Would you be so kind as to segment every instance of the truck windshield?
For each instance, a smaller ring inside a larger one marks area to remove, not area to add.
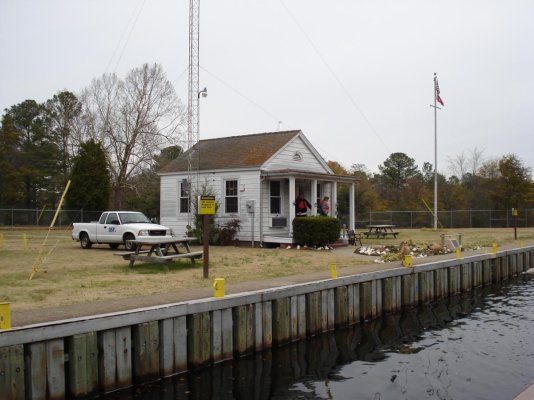
[[[141,213],[136,212],[134,213],[121,213],[119,214],[121,221],[122,224],[135,223],[150,223],[150,221],[145,215]]]

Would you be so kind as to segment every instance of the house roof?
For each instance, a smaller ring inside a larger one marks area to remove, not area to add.
[[[174,160],[165,165],[159,172],[164,173],[182,172],[188,170],[188,165],[189,155],[191,154],[192,169],[207,170],[248,168],[260,167],[275,154],[285,145],[297,136],[301,134],[300,130],[287,131],[263,133],[212,139],[200,140],[197,144]],[[197,150],[200,146],[200,166],[198,167],[199,159]]]

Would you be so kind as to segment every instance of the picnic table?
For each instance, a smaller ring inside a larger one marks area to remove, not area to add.
[[[190,258],[194,264],[195,259],[203,257],[203,251],[192,252],[189,245],[191,239],[186,237],[179,238],[175,237],[149,237],[141,239],[132,240],[132,243],[136,245],[135,251],[115,253],[115,255],[121,256],[126,260],[130,261],[129,267],[133,267],[135,261],[153,262],[160,263],[168,263],[180,258]],[[178,250],[181,244],[185,251]]]
[[[388,236],[392,236],[396,238],[399,232],[394,231],[395,225],[382,224],[378,225],[372,225],[367,225],[368,231],[363,233],[367,238],[372,237],[380,238],[384,238]]]

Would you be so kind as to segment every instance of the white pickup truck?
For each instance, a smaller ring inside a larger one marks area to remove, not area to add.
[[[135,250],[136,246],[131,241],[140,238],[157,236],[162,237],[172,237],[172,230],[162,225],[153,224],[143,213],[128,211],[107,211],[102,214],[98,222],[84,223],[73,223],[72,239],[80,242],[82,249],[90,249],[93,243],[99,244],[103,243],[108,244],[112,249],[116,249],[119,245],[124,244],[126,250],[131,251]]]

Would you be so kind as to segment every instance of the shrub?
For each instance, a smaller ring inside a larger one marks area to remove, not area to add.
[[[302,245],[313,246],[322,246],[336,242],[339,239],[341,226],[338,218],[318,216],[316,217],[301,217],[293,219],[293,236],[296,242]]]

